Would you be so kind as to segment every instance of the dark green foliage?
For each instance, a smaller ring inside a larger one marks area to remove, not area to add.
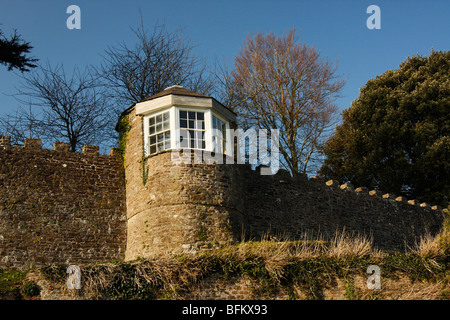
[[[319,173],[326,178],[379,190],[434,204],[438,204],[447,207],[450,193],[450,110],[450,52],[431,52],[428,57],[414,56],[409,58],[396,70],[390,70],[368,82],[361,90],[359,98],[352,102],[351,107],[343,112],[343,122],[325,145],[323,151],[327,158]]]
[[[11,39],[6,39],[0,29],[0,63],[8,67],[8,71],[15,69],[17,69],[22,72],[31,70],[29,69],[38,66],[33,63],[38,60],[26,56],[30,51],[33,47],[27,42],[23,41],[16,31],[14,33],[11,37]]]
[[[21,291],[22,295],[27,298],[29,298],[39,296],[40,292],[40,288],[39,287],[35,282],[31,281],[25,281],[22,286]]]
[[[126,114],[120,117],[118,122],[116,126],[116,130],[119,134],[119,146],[116,148],[114,148],[116,152],[121,158],[124,163],[125,159],[125,153],[129,132],[131,130],[131,126],[129,123],[129,116],[130,115]]]
[[[39,296],[40,290],[36,283],[32,281],[25,281],[25,278],[28,272],[27,270],[12,270],[4,269],[0,268],[0,298],[7,299],[20,300],[24,298],[30,298],[34,297]]]

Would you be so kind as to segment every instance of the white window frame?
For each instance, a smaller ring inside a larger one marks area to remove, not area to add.
[[[158,112],[146,115],[143,119],[144,125],[144,156],[146,156],[156,154],[163,151],[172,149],[173,144],[172,143],[172,117],[171,110],[169,109],[165,109]],[[170,135],[170,146],[166,150],[165,145],[163,150],[157,151],[153,153],[150,152],[150,133],[149,131],[150,127],[149,123],[150,119],[166,113],[169,113],[169,129],[160,132],[164,132],[169,131]]]
[[[170,148],[162,150],[181,149],[179,136],[180,124],[180,111],[202,112],[204,115],[204,123],[205,127],[204,131],[205,149],[196,149],[213,152],[213,116],[225,124],[225,132],[223,132],[225,141],[225,150],[223,150],[224,155],[232,148],[229,129],[230,129],[230,122],[222,115],[210,109],[190,107],[183,107],[175,105],[161,110],[160,111],[143,116],[144,144],[144,155],[147,156],[157,154],[162,151],[157,151],[156,153],[150,153],[150,146],[149,119],[165,113],[169,113],[170,144]]]
[[[175,124],[176,130],[181,130],[180,121],[180,111],[193,112],[200,112],[204,114],[204,123],[205,127],[204,131],[205,149],[197,148],[188,148],[195,150],[208,150],[211,148],[212,140],[212,135],[210,139],[208,136],[208,128],[212,127],[211,116],[211,110],[208,109],[196,108],[176,107],[176,115]],[[176,134],[173,135],[176,140],[175,144],[178,149],[182,149],[181,144],[179,137],[179,131],[176,131]],[[182,128],[188,130],[188,128]],[[201,131],[200,129],[195,131]]]
[[[212,143],[212,147],[211,150],[215,152],[226,154],[227,152],[227,141],[228,143],[227,135],[229,126],[228,125],[228,121],[225,120],[220,116],[213,112],[211,116],[211,123],[212,135],[211,139]],[[223,124],[223,126],[220,130],[221,134],[222,132],[222,137],[219,136],[215,134],[213,126],[214,122],[214,118],[215,118]],[[219,150],[215,150],[214,142],[214,138],[220,140]]]

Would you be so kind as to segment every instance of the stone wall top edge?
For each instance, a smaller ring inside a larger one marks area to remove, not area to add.
[[[374,197],[384,201],[393,201],[398,203],[402,203],[422,208],[426,210],[441,211],[439,212],[448,213],[448,209],[444,209],[437,205],[431,205],[425,202],[421,203],[417,199],[409,200],[402,196],[398,196],[392,193],[385,193],[380,190],[369,190],[365,187],[360,187],[356,188],[350,183],[339,184],[339,182],[335,180],[331,180],[325,181],[324,179],[315,176],[311,178],[317,181],[324,182],[326,186],[338,190],[345,192],[350,192],[358,194],[362,194]]]
[[[110,153],[106,155],[99,153],[99,146],[91,145],[83,145],[81,152],[74,152],[70,150],[70,144],[63,142],[55,141],[53,149],[46,149],[42,148],[42,143],[41,139],[36,139],[26,138],[23,146],[19,146],[11,145],[9,136],[4,136],[0,135],[0,152],[7,150],[18,150],[39,151],[43,151],[63,153],[74,154],[97,156],[102,157],[117,157],[118,155],[115,148],[111,148]]]
[[[274,175],[261,175],[259,170],[263,167],[268,167],[263,165],[257,166],[254,170],[249,163],[239,164],[239,165],[251,176],[251,179],[258,179],[271,180],[275,182],[282,182],[288,184],[296,184],[308,182],[313,182],[317,184],[336,189],[341,192],[349,192],[360,195],[364,194],[365,195],[375,197],[383,201],[388,201],[410,205],[429,211],[436,211],[445,213],[449,213],[447,209],[444,209],[439,206],[425,203],[420,203],[417,199],[409,200],[404,197],[395,195],[391,193],[385,193],[379,190],[369,190],[365,187],[359,187],[355,188],[352,184],[348,183],[341,184],[335,180],[326,180],[319,176],[313,176],[310,178],[305,174],[300,173],[296,176],[292,176],[289,171],[280,168]],[[145,157],[145,159],[156,159],[159,157],[164,157],[171,158],[171,153],[175,151],[179,153],[180,157],[183,156],[183,150],[174,150],[167,150]],[[215,161],[207,162],[206,163],[201,159],[197,162],[195,162],[196,156],[195,152],[190,152],[186,159],[190,159],[190,164],[196,165],[207,164],[215,165]],[[221,164],[238,164],[236,161],[230,161],[227,163],[227,155],[221,155],[223,160]]]

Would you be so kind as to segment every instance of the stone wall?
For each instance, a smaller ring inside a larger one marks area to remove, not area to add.
[[[231,243],[239,239],[242,224],[243,196],[243,182],[242,177],[237,171],[241,167],[232,165],[180,164],[174,164],[171,159],[171,152],[163,152],[156,155],[144,157],[142,131],[142,117],[136,116],[133,108],[128,115],[130,128],[125,153],[125,164],[127,199],[127,208],[128,230],[126,260],[131,260],[141,257],[148,257],[161,255],[194,252],[202,248],[217,244]]]
[[[82,153],[69,152],[69,144],[56,142],[53,150],[42,150],[40,140],[27,139],[23,148],[10,146],[8,137],[0,137],[0,266],[23,268],[51,263],[79,264],[113,260],[130,260],[168,254],[190,253],[245,239],[256,239],[267,236],[276,236],[282,239],[332,239],[337,232],[343,231],[372,237],[376,248],[400,251],[413,246],[428,232],[434,235],[441,229],[444,213],[440,208],[389,194],[364,189],[300,175],[294,178],[281,169],[275,176],[262,176],[248,165],[195,163],[195,155],[187,165],[172,162],[170,151],[144,157],[142,118],[136,116],[133,107],[126,116],[128,129],[122,137],[120,154],[124,157],[99,155],[96,146],[85,146]]]
[[[288,172],[281,170],[274,176],[262,176],[258,172],[245,170],[246,189],[245,228],[247,238],[259,238],[265,235],[277,236],[281,238],[300,239],[316,239],[321,236],[324,240],[329,240],[336,236],[336,232],[347,232],[354,235],[364,235],[372,238],[375,246],[380,249],[391,250],[402,250],[414,247],[427,232],[435,236],[441,229],[443,221],[444,213],[439,207],[429,205],[425,203],[420,204],[415,200],[409,200],[390,194],[384,194],[380,191],[369,191],[364,188],[355,188],[349,184],[340,185],[335,181],[325,181],[316,177],[309,179],[303,174],[293,179]]]
[[[259,170],[251,170],[249,165],[196,163],[195,155],[191,155],[187,164],[177,164],[172,161],[170,151],[144,157],[142,117],[136,115],[132,107],[127,114],[129,127],[126,144],[125,161],[128,231],[126,260],[175,253],[195,252],[199,249],[246,239],[256,239],[266,236],[276,236],[282,239],[332,239],[336,234],[344,231],[354,235],[364,235],[372,238],[376,248],[391,250],[402,250],[416,245],[425,234],[435,235],[440,231],[444,214],[441,209],[378,191],[369,191],[364,188],[355,188],[350,185],[340,185],[335,181],[324,181],[317,178],[309,179],[303,175],[293,178],[284,169],[272,176],[260,175]]]
[[[125,252],[126,234],[125,197],[123,166],[119,157],[99,155],[97,146],[84,146],[82,153],[69,152],[69,144],[56,142],[53,150],[41,149],[41,141],[37,139],[26,139],[24,147],[10,146],[8,137],[1,136],[0,141],[0,267],[24,268],[52,263],[82,264],[100,261],[123,260]]]

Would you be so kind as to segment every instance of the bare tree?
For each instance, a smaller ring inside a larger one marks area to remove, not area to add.
[[[152,33],[145,31],[142,21],[140,27],[133,31],[137,39],[137,43],[134,47],[130,47],[124,43],[117,47],[111,47],[106,50],[103,64],[96,70],[104,80],[111,93],[119,112],[123,111],[123,107],[141,101],[171,85],[182,85],[187,88],[200,93],[205,93],[214,86],[213,78],[208,75],[205,61],[194,55],[193,50],[193,45],[182,37],[181,31],[168,32],[164,25],[155,26]]]
[[[16,110],[14,114],[5,115],[0,118],[0,134],[10,136],[12,145],[20,145],[24,143],[25,138],[39,138],[39,129],[38,124],[35,118],[35,114],[33,113],[32,106],[29,106],[28,110],[23,109],[25,108],[20,107]]]
[[[82,72],[76,67],[71,74],[67,75],[62,64],[53,68],[47,63],[46,67],[41,66],[36,70],[23,76],[21,86],[15,96],[19,102],[25,105],[29,105],[29,111],[19,107],[15,114],[5,117],[0,123],[1,130],[5,133],[11,135],[16,143],[25,138],[34,136],[51,141],[59,140],[69,142],[72,151],[79,151],[83,144],[105,144],[110,137],[110,133],[116,120],[108,111],[104,92],[98,81],[87,68]]]
[[[239,54],[235,59],[235,68],[230,72],[223,72],[226,76],[222,77],[229,105],[238,113],[241,126],[245,128],[280,129],[280,152],[283,166],[294,175],[309,172],[312,164],[317,158],[319,146],[322,142],[326,130],[330,128],[337,114],[334,102],[345,83],[336,76],[336,67],[327,59],[321,59],[319,53],[315,48],[299,43],[294,28],[279,38],[272,33],[266,35],[258,34],[254,37],[249,36]]]

